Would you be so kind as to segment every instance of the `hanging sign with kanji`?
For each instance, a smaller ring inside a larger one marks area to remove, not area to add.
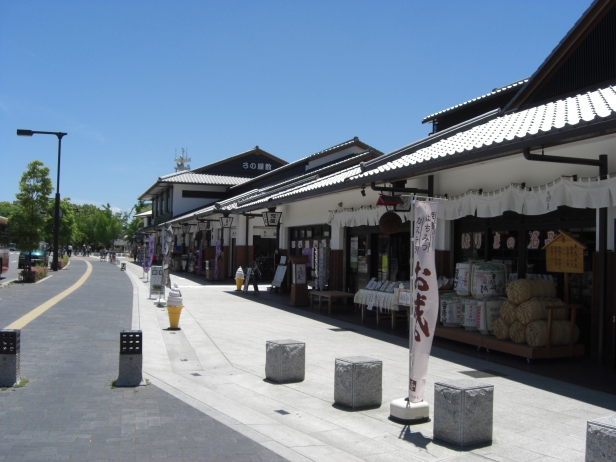
[[[553,238],[554,239],[542,248],[546,251],[546,270],[549,272],[572,273],[584,273],[584,252],[587,248],[582,244],[570,235],[564,232],[559,230],[559,234]]]

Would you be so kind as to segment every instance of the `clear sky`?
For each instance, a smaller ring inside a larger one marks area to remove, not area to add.
[[[141,194],[161,176],[173,172],[175,153],[186,147],[193,169],[248,150],[256,146],[289,162],[355,137],[386,153],[425,136],[432,128],[420,122],[426,116],[531,75],[589,6],[591,0],[470,0],[414,1],[312,0],[258,1],[2,0],[0,4],[0,201],[14,201],[19,179],[29,162],[37,158],[50,167],[52,182],[56,186],[57,138],[52,136],[16,137],[16,128],[68,132],[62,143],[60,194],[76,203],[107,204],[127,212]]]

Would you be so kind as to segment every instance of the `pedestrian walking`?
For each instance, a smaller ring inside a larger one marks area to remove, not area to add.
[[[70,258],[72,254],[72,249],[73,251],[72,245],[68,244],[67,249],[68,257]]]

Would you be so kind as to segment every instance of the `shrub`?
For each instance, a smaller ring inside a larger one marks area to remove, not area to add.
[[[26,269],[22,270],[20,274],[21,278],[24,282],[29,282],[33,283],[38,281],[46,277],[48,273],[48,268],[43,266],[39,267],[32,267],[30,271]]]
[[[58,269],[62,269],[62,268],[66,267],[69,261],[69,257],[65,254],[65,255],[59,258],[58,261]]]

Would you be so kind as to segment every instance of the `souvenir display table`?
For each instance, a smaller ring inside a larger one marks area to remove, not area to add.
[[[353,294],[340,291],[317,291],[313,290],[309,291],[310,307],[312,310],[314,297],[318,297],[318,306],[320,312],[322,305],[322,300],[324,299],[328,301],[328,314],[332,315],[331,314],[331,310],[332,300],[337,298],[339,299],[343,299],[346,304],[347,299],[356,297]]]
[[[397,304],[399,292],[399,288],[395,288],[393,292],[383,292],[376,290],[361,289],[354,295],[354,302],[361,307],[362,321],[363,322],[368,311],[374,310],[376,315],[377,327],[380,323],[380,320],[383,315],[391,315],[391,321],[392,329],[395,328],[397,313],[399,311],[406,311],[408,316],[408,306],[401,306]]]

